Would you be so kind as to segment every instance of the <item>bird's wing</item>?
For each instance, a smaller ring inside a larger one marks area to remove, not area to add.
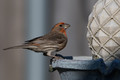
[[[50,47],[58,49],[59,47],[59,50],[63,48],[66,44],[67,42],[67,38],[64,36],[60,34],[56,33],[51,33],[47,34],[43,36],[35,38],[31,40],[29,40],[25,43],[27,44],[30,44],[34,46],[37,46],[46,48],[50,48]]]
[[[67,37],[66,37],[62,34],[56,32],[53,32],[49,33],[49,34],[45,36],[44,35],[45,39],[52,41],[54,41],[59,44],[65,41],[67,41]]]
[[[62,50],[66,45],[67,41],[67,37],[64,36],[64,35],[57,33],[52,32],[52,33],[48,35],[50,37],[45,38],[50,41],[51,41],[52,45],[54,46],[55,45],[56,46],[57,45],[56,49],[57,47],[57,51]]]
[[[43,40],[43,36],[39,36],[41,37],[37,37],[33,39],[25,41],[26,42],[33,42],[40,39],[41,40]]]
[[[48,43],[52,43],[59,44],[65,41],[67,41],[67,39],[64,35],[57,33],[52,32],[43,36],[38,37],[24,42],[29,43],[38,43],[38,44],[46,42]]]

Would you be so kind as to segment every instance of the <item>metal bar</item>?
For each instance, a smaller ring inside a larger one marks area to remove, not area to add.
[[[28,6],[27,4],[28,8],[28,12],[26,13],[28,13],[27,17],[28,25],[26,30],[28,34],[27,37],[28,35],[27,39],[31,39],[36,37],[41,36],[45,33],[46,29],[45,31],[46,26],[44,25],[46,25],[45,18],[46,18],[45,16],[46,12],[45,14],[46,7],[45,2],[46,4],[46,0],[27,0],[28,4],[27,2]],[[48,80],[49,76],[48,75],[48,61],[47,61],[48,59],[41,54],[43,53],[37,53],[30,51],[26,52],[30,54],[27,55],[27,65],[26,70],[27,68],[26,72],[27,76],[26,78],[28,78],[25,80]]]

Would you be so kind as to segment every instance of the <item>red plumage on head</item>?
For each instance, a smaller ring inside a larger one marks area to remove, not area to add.
[[[64,22],[60,22],[59,24],[64,24]]]
[[[52,30],[53,32],[57,26],[58,27],[60,26],[58,25],[65,24],[64,22],[58,22],[60,23],[56,24]],[[63,33],[67,38],[66,32],[64,28],[62,28],[59,32]]]
[[[62,24],[66,24],[63,22],[59,22],[61,23],[56,24],[52,30],[53,30],[57,27]]]

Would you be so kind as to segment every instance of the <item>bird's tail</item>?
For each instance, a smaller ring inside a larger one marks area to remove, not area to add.
[[[3,49],[4,50],[15,49],[26,48],[28,46],[24,44],[22,45],[21,45],[10,47]]]

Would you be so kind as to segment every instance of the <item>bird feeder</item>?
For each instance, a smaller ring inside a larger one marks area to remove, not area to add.
[[[57,70],[59,73],[61,77],[61,80],[119,80],[120,78],[119,74],[120,74],[120,36],[120,0],[98,0],[94,6],[94,7],[89,17],[88,25],[87,29],[88,27],[87,37],[89,46],[92,52],[92,56],[90,57],[78,57],[78,59],[73,58],[72,60],[64,59],[57,60],[53,61],[52,62],[51,67],[52,65],[53,70]]]
[[[120,59],[120,0],[98,0],[98,1],[94,6],[93,10],[89,17],[88,28],[87,38],[89,43],[89,47],[91,48],[93,56],[93,59],[103,58],[105,62],[106,61],[117,59]]]
[[[102,60],[104,59],[100,59],[92,60],[91,57],[83,57],[79,57],[79,60],[71,60],[63,59],[52,61],[52,66],[53,70],[57,70],[59,72],[61,79],[62,80],[119,80],[120,78],[120,60],[116,60],[118,59],[111,61],[107,61],[106,63]],[[84,60],[82,59],[84,58]]]

